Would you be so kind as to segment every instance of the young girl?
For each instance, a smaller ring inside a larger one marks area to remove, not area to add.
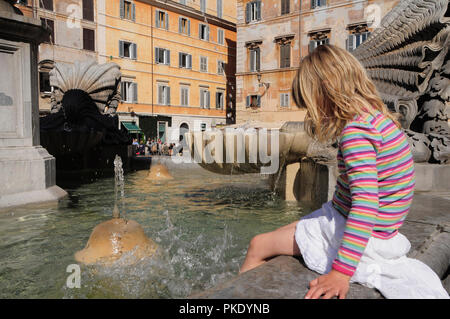
[[[419,261],[405,257],[411,247],[408,239],[398,232],[408,213],[412,200],[415,181],[413,159],[408,142],[398,123],[381,100],[374,85],[357,59],[346,51],[334,46],[320,46],[302,61],[292,88],[293,97],[297,105],[307,109],[305,121],[308,133],[323,142],[338,140],[339,146],[337,159],[339,174],[333,199],[318,210],[296,222],[269,233],[258,235],[251,240],[241,273],[263,264],[269,258],[279,255],[302,255],[307,267],[323,275],[310,282],[310,289],[304,298],[346,298],[350,281],[377,288],[386,298],[449,298],[439,278],[429,267]]]

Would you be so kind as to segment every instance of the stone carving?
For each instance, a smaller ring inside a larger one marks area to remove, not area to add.
[[[87,92],[96,104],[100,113],[114,115],[121,99],[120,93],[118,89],[121,79],[120,67],[114,63],[98,64],[94,61],[81,62],[77,61],[74,64],[56,63],[54,68],[50,73],[50,84],[54,89],[51,98],[51,112],[56,113],[60,111],[61,107],[61,102],[66,91],[77,89]]]
[[[450,27],[449,5],[448,0],[402,0],[392,11],[387,14],[381,22],[380,27],[373,32],[370,38],[355,50],[354,54],[366,68],[369,75],[376,85],[383,100],[392,111],[398,114],[403,127],[413,148],[415,162],[448,163],[450,159],[450,131],[448,123],[449,117],[446,111],[450,101],[450,63],[449,59]]]

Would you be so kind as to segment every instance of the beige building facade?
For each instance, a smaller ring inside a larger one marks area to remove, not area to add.
[[[291,85],[301,59],[317,46],[323,44],[333,44],[352,51],[369,36],[370,32],[377,26],[383,16],[397,4],[398,0],[271,0],[238,0],[237,5],[237,87],[236,115],[238,123],[250,121],[275,122],[300,121],[304,119],[304,112],[296,107],[291,96]]]

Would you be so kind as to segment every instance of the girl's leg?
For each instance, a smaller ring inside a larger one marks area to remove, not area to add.
[[[266,259],[280,255],[300,256],[300,251],[294,237],[296,226],[298,222],[294,222],[294,223],[284,226],[274,231],[258,235],[251,240],[245,260],[239,272],[242,273],[252,269],[266,262]]]

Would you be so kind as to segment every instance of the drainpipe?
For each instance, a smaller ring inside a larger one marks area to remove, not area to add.
[[[302,11],[302,0],[300,0],[299,17],[299,39],[298,37],[299,45],[299,64],[300,64],[302,57],[302,49],[301,40],[302,36],[301,31],[302,33],[301,25],[301,21],[302,21],[301,17]]]
[[[151,100],[152,110],[152,118],[154,115],[154,53],[153,34],[153,15],[154,17],[153,10],[153,5],[151,5],[151,15],[150,19],[151,23],[151,67],[151,90],[152,96]]]

